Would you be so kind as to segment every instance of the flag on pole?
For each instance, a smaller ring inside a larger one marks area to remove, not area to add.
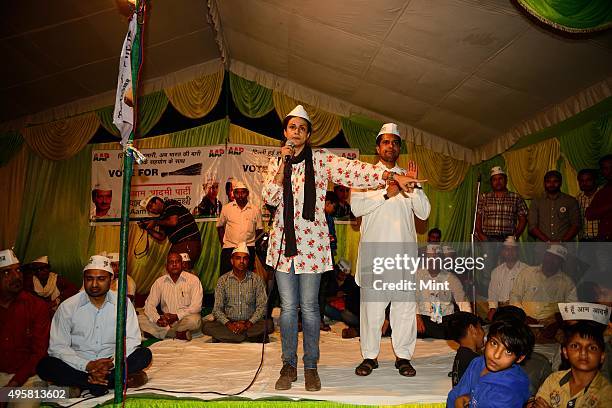
[[[127,34],[124,41],[120,59],[117,90],[113,118],[113,123],[119,130],[122,138],[121,144],[125,147],[134,125],[134,114],[133,107],[126,103],[126,93],[132,100],[132,68],[131,59],[134,40],[136,35],[137,23],[137,13],[135,12],[130,20]]]

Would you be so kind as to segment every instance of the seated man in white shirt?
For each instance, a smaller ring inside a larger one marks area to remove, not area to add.
[[[84,292],[80,292],[61,303],[52,320],[48,353],[48,357],[43,358],[38,365],[37,372],[41,378],[59,386],[76,387],[80,390],[87,389],[95,396],[103,395],[114,386],[114,368],[116,336],[117,296],[110,288],[113,271],[108,258],[94,254],[90,259],[83,272]],[[147,383],[147,376],[142,370],[148,366],[152,358],[150,350],[140,346],[141,338],[136,313],[131,303],[127,301],[125,353],[127,357],[128,387],[139,387]]]
[[[567,249],[559,244],[552,244],[546,251],[542,260],[542,264],[538,266],[525,268],[520,272],[515,281],[510,296],[510,303],[524,310],[527,315],[527,323],[542,325],[543,329],[536,331],[536,342],[553,342],[562,321],[558,307],[558,303],[569,303],[577,301],[577,295],[576,288],[571,278],[566,274],[562,270],[567,254]]]
[[[500,258],[501,262],[492,272],[488,290],[488,299],[489,309],[487,317],[489,321],[493,321],[493,316],[498,307],[509,305],[510,295],[515,279],[521,271],[529,266],[519,260],[519,248],[514,236],[508,236],[504,242],[500,254]]]
[[[417,317],[416,315],[418,337],[423,338],[427,337],[443,339],[448,339],[445,321],[455,312],[453,301],[458,305],[461,311],[472,313],[471,305],[467,300],[461,283],[455,274],[443,269],[444,258],[440,246],[429,244],[426,253],[427,269],[419,269],[416,273],[416,281]]]
[[[160,339],[173,338],[190,341],[193,333],[201,329],[201,313],[203,294],[203,289],[199,278],[188,272],[183,271],[181,254],[174,252],[170,252],[167,257],[166,268],[167,273],[157,279],[153,284],[146,300],[144,309],[145,313],[138,316],[141,329],[143,333]],[[157,310],[158,304],[161,308],[162,314],[160,315]]]

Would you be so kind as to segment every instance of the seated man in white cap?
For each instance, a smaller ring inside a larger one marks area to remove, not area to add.
[[[173,338],[190,341],[193,333],[201,329],[201,314],[203,295],[203,290],[200,280],[195,275],[183,271],[181,254],[174,252],[170,252],[167,257],[166,268],[167,273],[157,279],[153,284],[146,300],[144,309],[145,313],[138,316],[141,332],[160,339]],[[158,313],[157,306],[161,307],[162,315]]]
[[[351,274],[351,265],[350,261],[344,259],[340,259],[326,288],[326,302],[323,313],[331,319],[344,322],[348,327],[342,330],[342,338],[353,338],[359,336],[360,291],[359,287]]]
[[[265,283],[261,277],[248,269],[249,255],[246,243],[242,242],[234,249],[231,257],[232,271],[220,277],[215,290],[215,302],[213,311],[214,321],[204,322],[203,333],[209,335],[219,342],[239,343],[245,341],[261,342],[266,333],[266,327],[264,318],[267,299]]]
[[[491,322],[496,310],[499,306],[509,305],[510,295],[515,279],[521,271],[529,266],[519,260],[519,249],[518,244],[513,236],[508,236],[503,244],[502,249],[500,254],[501,262],[492,272],[488,290],[488,299],[489,309],[487,317]]]
[[[49,356],[40,361],[37,370],[40,377],[59,386],[76,387],[81,390],[88,389],[92,395],[101,396],[114,386],[114,368],[116,336],[117,294],[110,289],[113,272],[110,260],[106,257],[94,255],[89,260],[83,271],[84,292],[80,292],[62,303],[53,318],[48,351]],[[139,387],[147,383],[147,377],[143,370],[151,363],[152,355],[149,349],[140,346],[141,340],[136,313],[131,303],[127,301],[125,353],[127,357],[127,387]]]
[[[182,263],[182,267],[183,271],[191,273],[193,273],[192,267],[193,268],[189,254],[185,253],[181,253]]]
[[[527,315],[527,323],[543,325],[544,326],[540,333],[536,333],[538,341],[546,342],[554,339],[561,321],[557,303],[562,302],[577,302],[576,288],[571,278],[561,270],[568,252],[566,248],[559,244],[552,244],[544,254],[541,265],[523,269],[515,279],[510,296],[510,303],[523,309]]]
[[[417,269],[415,284],[417,304],[417,328],[418,336],[424,338],[429,337],[443,339],[449,339],[449,334],[446,329],[448,320],[455,311],[453,302],[457,304],[462,312],[472,312],[470,303],[466,297],[462,284],[454,273],[444,270],[442,266],[445,262],[441,246],[429,244],[427,248],[426,269]]]
[[[138,225],[157,241],[164,242],[167,238],[171,245],[170,251],[179,253],[187,252],[194,263],[198,260],[201,253],[201,237],[200,232],[193,216],[186,207],[176,200],[164,200],[161,198],[153,195],[141,201],[140,205],[149,213],[159,217],[152,220],[140,222]]]
[[[230,260],[233,251],[241,242],[245,242],[249,250],[249,270],[254,270],[255,256],[255,239],[263,230],[261,211],[259,208],[248,201],[249,191],[246,185],[240,181],[233,181],[234,201],[228,203],[224,205],[218,220],[217,225],[219,240],[222,246],[220,266],[220,276],[228,272],[233,269]]]
[[[70,281],[50,270],[50,265],[47,256],[42,256],[30,263],[30,268],[34,274],[32,277],[34,293],[50,304],[49,305],[53,313],[62,301],[74,295],[78,292],[78,288]]]
[[[11,249],[0,250],[0,387],[32,387],[40,380],[35,374],[36,365],[46,354],[49,338],[50,318],[48,305],[41,299],[23,290],[23,279],[19,261]]]
[[[111,266],[113,270],[113,279],[111,285],[111,290],[117,293],[118,289],[119,265],[119,253],[114,252],[112,253],[107,253],[106,256],[111,260]],[[127,295],[129,299],[133,302],[135,301],[136,288],[136,284],[133,278],[128,274],[127,277]]]

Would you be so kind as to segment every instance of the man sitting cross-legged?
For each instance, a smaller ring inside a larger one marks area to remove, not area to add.
[[[261,341],[265,333],[265,321],[264,317],[267,299],[265,284],[261,277],[248,270],[249,258],[249,252],[245,243],[241,243],[238,247],[233,250],[231,258],[232,272],[220,276],[215,291],[215,302],[213,312],[216,321],[205,322],[203,326],[203,333],[211,336],[216,340],[222,342],[238,343],[244,341]]]
[[[36,371],[41,378],[60,386],[76,387],[80,389],[88,389],[93,395],[98,396],[105,394],[108,388],[113,388],[116,335],[117,294],[110,289],[113,272],[110,260],[103,256],[95,255],[90,258],[83,272],[84,292],[80,292],[61,303],[52,320],[48,353],[48,357],[41,359]],[[140,346],[140,335],[136,313],[131,303],[127,301],[125,353],[127,357],[127,387],[139,387],[147,383],[147,377],[143,370],[151,363],[152,355],[149,349]]]
[[[152,286],[144,308],[145,313],[138,316],[142,332],[161,339],[166,338],[175,338],[189,341],[192,337],[192,332],[198,331],[201,326],[201,314],[203,291],[199,278],[193,274],[183,271],[182,257],[179,253],[171,252],[167,255],[166,269],[167,273],[157,279]],[[161,306],[162,314],[158,313],[157,306]]]

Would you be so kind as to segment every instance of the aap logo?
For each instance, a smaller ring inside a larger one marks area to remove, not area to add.
[[[108,153],[94,153],[93,161],[95,162],[98,161],[106,161],[110,158],[110,154]]]

